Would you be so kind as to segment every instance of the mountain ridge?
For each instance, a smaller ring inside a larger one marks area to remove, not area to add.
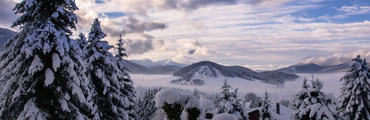
[[[181,69],[173,74],[173,76],[179,76],[181,77],[177,79],[172,81],[171,83],[190,84],[194,84],[199,85],[203,84],[203,81],[208,79],[209,78],[215,78],[221,75],[225,77],[235,77],[242,78],[242,79],[254,81],[255,80],[259,80],[263,82],[275,84],[280,84],[284,82],[284,81],[291,80],[298,78],[299,76],[291,74],[281,72],[277,71],[269,71],[269,74],[263,74],[241,66],[225,66],[209,61],[199,61],[201,62],[194,63]],[[276,76],[285,76],[286,78],[277,77],[280,79],[276,79]],[[216,73],[219,72],[219,74]]]
[[[13,36],[17,33],[13,31],[5,28],[1,28],[0,26],[0,52],[3,51],[4,47],[4,46],[9,39],[13,37]]]

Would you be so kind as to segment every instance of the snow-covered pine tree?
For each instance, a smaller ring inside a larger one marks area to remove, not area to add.
[[[217,103],[216,104],[216,109],[218,112],[218,114],[225,113],[233,114],[234,116],[240,120],[247,120],[248,118],[248,116],[244,109],[244,108],[240,102],[241,100],[237,98],[237,89],[232,93],[229,91],[233,88],[231,86],[227,84],[227,80],[225,79],[224,83],[221,89],[222,90],[221,95]]]
[[[124,80],[128,80],[130,79],[128,75],[120,70],[117,64],[117,58],[112,55],[108,50],[114,47],[109,45],[107,41],[101,41],[106,35],[102,30],[100,26],[100,21],[97,19],[95,19],[90,30],[89,34],[88,45],[85,46],[84,51],[84,59],[86,62],[86,74],[93,84],[96,93],[93,97],[93,99],[96,104],[98,108],[98,112],[100,119],[129,120],[129,111],[127,111],[131,105],[130,99],[134,98],[128,98],[134,96],[127,96],[128,90],[132,88],[125,88],[133,86],[127,86],[127,81],[121,81]]]
[[[268,92],[265,92],[265,95],[263,100],[262,101],[262,105],[260,111],[260,120],[270,120],[271,118],[271,114],[269,110],[270,108],[270,102],[268,98]]]
[[[116,57],[118,57],[122,59],[123,57],[127,57],[126,49],[122,46],[124,45],[123,40],[121,34],[119,38],[117,45],[116,43],[117,47],[114,49],[117,49],[118,54],[117,52]]]
[[[349,71],[340,80],[344,82],[341,90],[341,94],[338,99],[339,99],[339,104],[337,108],[338,112],[343,116],[354,120],[365,120],[365,119],[369,120],[370,118],[370,73],[370,69],[366,61],[366,59],[361,59],[360,55],[359,54],[356,58],[352,59],[353,62]]]
[[[308,88],[308,92],[304,93],[304,97],[300,98],[301,103],[299,103],[299,108],[295,111],[293,112],[291,116],[291,120],[338,120],[342,119],[340,116],[336,115],[335,105],[334,104],[329,97],[327,97],[325,93],[321,92],[322,86],[323,88],[323,83],[317,79],[316,80],[312,80],[312,88]]]
[[[222,91],[220,97],[217,101],[216,105],[216,109],[218,112],[218,114],[222,113],[226,113],[230,110],[232,109],[232,103],[231,105],[232,97],[232,93],[230,92],[231,86],[227,84],[227,80],[225,79],[223,83],[223,86],[221,88]]]
[[[77,18],[73,12],[78,9],[73,0],[25,0],[17,4],[14,9],[16,13],[22,15],[13,23],[12,27],[16,26],[20,26],[21,30],[17,35],[7,42],[4,53],[1,56],[1,72],[0,81],[8,80],[4,89],[1,94],[0,111],[0,119],[91,119],[94,117],[92,103],[88,102],[91,95],[91,88],[88,87],[89,83],[84,74],[78,74],[78,72],[84,72],[80,57],[74,53],[75,51],[71,50],[72,43],[70,37],[72,33],[70,29],[75,29],[75,25]]]
[[[291,108],[293,110],[298,110],[301,106],[302,104],[300,103],[303,103],[304,98],[306,98],[308,94],[309,90],[309,86],[310,87],[307,83],[307,79],[305,77],[304,80],[302,84],[302,88],[300,92],[299,92],[295,95],[293,97],[290,103],[289,108]]]
[[[76,39],[77,43],[82,50],[88,43],[87,42],[87,40],[84,34],[82,33],[80,33],[78,38]]]
[[[121,71],[123,75],[122,77],[118,77],[120,83],[124,84],[124,89],[121,89],[121,92],[125,95],[128,100],[127,106],[125,106],[125,109],[128,113],[130,119],[137,119],[138,117],[136,112],[135,111],[135,106],[136,104],[135,100],[136,94],[134,90],[133,82],[130,77],[128,73],[127,74],[128,68],[125,67],[125,62],[123,58],[123,57],[127,57],[126,51],[124,47],[123,46],[123,40],[120,35],[117,45],[116,49],[118,53],[117,52],[116,58],[117,56],[117,64],[120,71],[121,69]]]
[[[155,106],[154,98],[157,92],[164,88],[150,88],[143,93],[144,95],[137,98],[137,107],[136,111],[139,120],[151,120],[154,116],[156,112],[157,108]]]

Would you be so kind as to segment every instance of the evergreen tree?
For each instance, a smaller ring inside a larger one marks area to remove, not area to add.
[[[95,19],[90,30],[89,34],[88,45],[84,49],[84,59],[86,62],[86,72],[87,76],[92,82],[96,93],[93,97],[93,99],[96,104],[98,108],[98,112],[100,119],[128,120],[130,116],[130,111],[127,110],[132,108],[131,101],[133,95],[127,95],[132,93],[132,88],[133,90],[132,82],[127,74],[121,70],[119,68],[117,64],[117,58],[112,55],[108,50],[114,47],[109,45],[107,41],[101,41],[106,35],[102,30],[100,26],[100,21],[97,19]]]
[[[339,106],[337,107],[338,111],[342,116],[355,120],[361,120],[370,119],[370,73],[370,69],[368,65],[367,64],[366,59],[361,59],[359,54],[356,58],[352,59],[353,62],[351,67],[347,74],[340,79],[344,82],[344,83],[341,89],[341,94],[339,97]]]
[[[1,61],[1,68],[2,73],[0,77],[0,81],[8,80],[4,89],[1,94],[0,109],[0,119],[90,119],[94,117],[92,103],[90,102],[91,90],[88,86],[89,82],[84,74],[80,74],[77,72],[84,72],[82,60],[71,47],[74,43],[69,39],[72,34],[71,29],[75,29],[75,25],[77,18],[73,12],[78,9],[73,0],[26,0],[17,4],[14,9],[16,13],[22,15],[13,23],[12,27],[19,26],[21,29],[19,33],[6,43],[4,54],[3,52],[0,57]]]
[[[260,120],[270,120],[271,118],[271,114],[269,110],[270,106],[270,102],[268,98],[268,94],[269,93],[265,92],[265,96],[263,100],[262,99],[262,104],[260,112],[261,117],[260,115]]]
[[[335,105],[331,99],[331,98],[327,97],[325,93],[321,92],[322,86],[323,88],[323,83],[317,79],[311,81],[312,83],[312,88],[309,88],[305,80],[303,86],[306,87],[303,92],[301,91],[299,97],[295,97],[295,99],[300,99],[298,100],[293,100],[295,105],[298,109],[297,109],[292,113],[291,118],[293,120],[338,120],[342,119],[340,116],[336,115]]]
[[[162,89],[163,88],[152,88],[154,89],[149,89],[145,91],[143,96],[138,97],[137,101],[137,107],[136,111],[139,120],[151,120],[154,116],[157,109],[155,106],[154,98],[156,93]]]
[[[227,84],[227,80],[225,80],[223,85],[221,89],[222,90],[221,95],[221,96],[216,104],[216,108],[218,112],[218,114],[225,113],[233,114],[235,117],[241,120],[245,120],[248,119],[248,116],[244,109],[244,108],[240,102],[241,100],[237,98],[237,88],[234,93],[232,93],[229,91],[233,88],[231,86]]]
[[[295,95],[293,97],[291,102],[290,103],[289,108],[291,108],[293,110],[298,110],[300,107],[301,103],[303,103],[304,98],[306,98],[308,94],[307,94],[309,90],[309,86],[310,87],[307,83],[307,79],[305,77],[304,80],[302,84],[302,88],[300,92],[299,92]]]
[[[79,36],[80,37],[76,39],[77,43],[82,50],[88,43],[87,42],[87,40],[84,34],[82,33],[80,33]]]
[[[124,64],[125,62],[123,58],[123,57],[127,57],[126,51],[124,47],[123,49],[123,41],[121,37],[120,35],[120,37],[117,44],[116,43],[117,47],[114,49],[117,49],[117,53],[118,52],[116,56],[117,58],[117,64],[120,71],[121,69],[121,71],[124,76],[125,77],[120,77],[118,78],[121,83],[124,84],[124,89],[121,89],[121,92],[125,95],[128,100],[128,104],[125,108],[125,109],[128,113],[130,119],[134,119],[138,118],[137,114],[135,111],[135,104],[136,106],[135,100],[136,94],[134,90],[133,82],[130,77],[128,73],[125,71],[128,71],[128,67],[127,69]]]
[[[121,58],[126,57],[127,57],[126,49],[122,46],[124,45],[123,40],[121,34],[119,38],[117,45],[116,43],[117,47],[116,47],[118,54],[117,52],[116,57],[123,59]]]

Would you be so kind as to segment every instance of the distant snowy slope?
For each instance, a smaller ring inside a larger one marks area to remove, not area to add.
[[[177,66],[173,65],[167,65],[163,66],[155,67],[151,68],[152,70],[159,74],[172,74],[177,71],[181,69],[182,67]]]
[[[276,70],[277,71],[281,71],[281,72],[297,74],[298,73],[331,73],[342,72],[346,72],[350,67],[351,62],[342,63],[342,64],[327,66],[321,66],[317,64],[313,63],[301,63],[287,67]]]
[[[3,51],[4,46],[7,41],[17,33],[8,29],[2,28],[0,28],[0,52]]]
[[[341,72],[345,72],[349,70],[350,66],[351,63],[349,62],[347,63],[345,63],[337,65],[330,66],[326,66],[320,71],[318,72],[321,73],[330,73]]]
[[[176,71],[180,69],[181,69],[181,67],[169,65],[161,66],[151,68],[132,62],[127,60],[126,59],[124,64],[130,71],[130,73],[137,74],[172,74]]]
[[[298,78],[300,76],[293,74],[286,73],[279,71],[262,71],[264,72],[259,72],[263,75],[264,75],[265,78],[269,80],[269,82],[273,82],[271,83],[275,82],[280,83],[286,81],[294,80]]]
[[[297,73],[315,73],[323,69],[322,67],[314,63],[300,63],[295,65],[294,65],[284,68],[279,69],[276,71],[281,71],[283,72],[296,74]]]
[[[290,80],[297,78],[298,78],[298,76],[281,72],[266,72],[266,74],[259,73],[247,68],[239,66],[226,66],[220,65],[216,63],[208,61],[202,61],[190,65],[185,67],[174,73],[174,76],[181,76],[181,77],[171,82],[173,83],[188,84],[196,84],[200,85],[204,83],[203,82],[209,78],[226,77],[236,77],[241,78],[247,80],[258,80],[269,83],[283,83],[283,81]],[[279,78],[280,79],[275,79],[275,78]],[[288,79],[284,79],[284,77],[286,78]],[[278,80],[280,81],[275,81]]]
[[[208,61],[200,61],[202,62],[198,62],[185,67],[174,73],[174,76],[181,76],[185,74],[193,74],[195,73],[197,69],[199,69],[204,66],[205,66],[213,69],[210,69],[212,74],[216,77],[216,73],[214,69],[216,69],[220,71],[223,76],[228,77],[238,77],[248,79],[254,78],[262,80],[263,79],[264,79],[260,74],[250,69],[239,66],[226,66],[220,65],[216,63]]]
[[[139,64],[134,63],[130,61],[125,60],[124,62],[124,66],[128,68],[130,71],[130,73],[137,74],[154,74],[154,71],[153,71],[147,67],[144,66]]]
[[[149,68],[156,68],[164,66],[176,66],[181,68],[186,66],[186,64],[183,64],[171,61],[172,60],[161,60],[153,61],[149,59],[144,59],[142,60],[129,60],[129,61],[145,66]]]

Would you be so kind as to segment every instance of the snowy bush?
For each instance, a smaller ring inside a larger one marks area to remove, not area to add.
[[[223,114],[219,114],[213,117],[211,120],[239,120],[235,118],[234,115],[229,114],[225,113],[221,113]]]
[[[164,110],[166,114],[168,119],[173,120],[185,119],[194,120],[198,118],[202,118],[204,111],[202,107],[200,106],[199,99],[192,95],[187,93],[183,94],[173,89],[164,89],[160,91],[155,95],[155,106]]]
[[[205,112],[204,117],[208,119],[214,118],[213,117],[216,113],[215,107],[213,103],[212,102],[212,101],[204,99],[202,99],[198,102],[200,102],[200,106],[204,109],[204,114]]]
[[[259,106],[261,102],[261,98],[259,97],[254,93],[247,93],[244,98],[244,102],[246,102],[250,103],[248,107],[247,105],[246,107],[251,108],[261,107]]]

